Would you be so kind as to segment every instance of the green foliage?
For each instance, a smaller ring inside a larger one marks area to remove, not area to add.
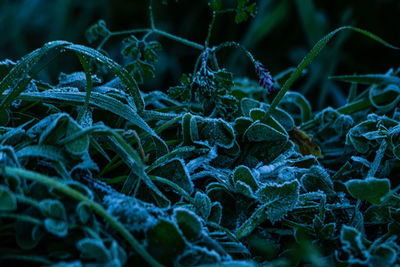
[[[228,42],[210,46],[209,41],[217,16],[233,11],[237,24],[256,14],[255,2],[239,0],[234,8],[225,7],[226,2],[215,0],[208,3],[213,15],[206,40],[202,45],[158,29],[149,2],[150,28],[113,33],[101,20],[86,32],[87,41],[99,43],[96,49],[63,41],[50,42],[25,56],[15,63],[7,60],[0,63],[0,236],[0,262],[7,264],[21,261],[57,266],[129,266],[134,264],[156,266],[184,266],[333,265],[399,265],[400,199],[398,192],[400,148],[399,71],[391,70],[385,74],[335,76],[330,79],[353,83],[347,103],[339,108],[329,107],[313,113],[309,102],[301,93],[288,91],[335,34],[343,30],[356,31],[388,47],[398,49],[374,35],[359,28],[347,26],[336,29],[318,41],[324,31],[315,25],[318,20],[311,4],[308,8],[300,1],[296,2],[309,38],[315,45],[298,66],[276,76],[275,81],[247,49],[238,43]],[[181,84],[170,88],[167,94],[156,90],[145,92],[138,84],[155,76],[161,41],[150,39],[152,35],[158,35],[200,51],[192,73],[182,75]],[[245,53],[261,81],[239,79],[225,65],[217,52],[231,46]],[[67,74],[60,72],[58,83],[47,83],[37,76],[49,64],[48,55],[56,57],[67,52],[77,57],[84,70]],[[103,47],[113,36],[127,36],[122,42],[123,67],[105,54]],[[274,89],[264,87],[266,78]],[[357,84],[367,85],[358,93]],[[101,73],[95,64],[107,72]]]

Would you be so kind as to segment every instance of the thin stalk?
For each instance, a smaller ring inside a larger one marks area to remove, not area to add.
[[[279,104],[288,90],[290,89],[293,84],[301,75],[303,71],[314,59],[319,53],[326,45],[335,34],[343,30],[347,30],[347,29],[355,31],[364,35],[390,48],[398,50],[399,48],[392,45],[388,43],[379,37],[369,32],[355,27],[349,26],[343,26],[331,32],[318,41],[307,55],[304,57],[295,70],[286,81],[282,87],[279,92],[275,97],[266,113],[261,121],[267,121]]]
[[[216,16],[216,12],[214,10],[213,12],[211,22],[210,22],[207,35],[205,42],[205,47],[208,47],[210,38],[211,36],[212,30],[215,23]]]
[[[26,215],[11,213],[0,213],[0,218],[10,218],[19,220],[42,226],[43,224],[44,223],[40,220],[30,216]]]
[[[219,44],[219,45],[212,48],[212,52],[216,52],[224,48],[229,47],[238,48],[243,51],[245,55],[249,58],[252,63],[255,64],[256,62],[256,61],[252,55],[249,50],[247,50],[244,46],[239,43],[231,41],[229,41]]]
[[[153,2],[152,0],[149,0],[149,7],[148,5],[149,13],[149,17],[151,29],[154,30],[155,28],[154,18],[152,6]]]
[[[77,116],[77,121],[80,125],[82,119],[88,108],[91,94],[92,90],[92,79],[88,63],[87,62],[83,56],[80,53],[76,52],[76,54],[83,68],[85,74],[86,80],[86,94],[84,103],[82,107]]]
[[[169,180],[158,176],[152,175],[148,175],[151,180],[165,184],[169,186],[178,192],[184,197],[191,203],[193,204],[194,203],[194,199],[181,187],[175,183]]]
[[[153,31],[158,34],[167,38],[174,40],[183,44],[194,48],[200,50],[204,50],[204,46],[195,42],[185,39],[175,35],[169,33],[158,29],[154,29]]]

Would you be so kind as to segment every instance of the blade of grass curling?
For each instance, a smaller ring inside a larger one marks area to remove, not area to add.
[[[394,49],[399,50],[400,48],[392,45],[388,43],[379,37],[365,30],[358,28],[350,26],[343,26],[331,32],[318,41],[311,50],[302,60],[299,64],[296,69],[282,87],[279,92],[274,99],[265,115],[263,119],[264,121],[268,120],[271,115],[278,105],[286,93],[290,88],[295,81],[299,78],[303,71],[313,60],[326,45],[333,36],[337,33],[343,30],[352,30],[362,34],[378,42],[387,47]]]
[[[44,69],[51,63],[60,55],[58,54],[54,56],[46,63],[33,73],[31,74],[29,78],[23,79],[20,80],[14,90],[11,90],[10,92],[5,99],[1,102],[0,107],[0,111],[5,111],[6,109],[21,92],[23,92],[28,85],[36,76],[39,73]],[[31,105],[33,105],[38,103],[34,103]],[[38,57],[38,62],[40,58]],[[23,111],[21,110],[21,112],[25,112]]]
[[[163,266],[152,257],[142,246],[138,241],[116,218],[111,215],[99,204],[91,200],[79,192],[62,183],[62,182],[57,179],[31,171],[18,168],[10,167],[6,166],[0,169],[0,173],[6,173],[23,177],[23,178],[37,182],[45,185],[50,186],[71,197],[77,200],[85,203],[97,214],[110,224],[116,231],[120,233],[123,238],[127,241],[144,260],[152,266]]]
[[[140,114],[144,109],[144,102],[139,91],[138,85],[131,75],[129,74],[127,70],[111,59],[105,56],[98,51],[94,49],[81,45],[74,44],[66,41],[53,41],[47,43],[40,48],[33,51],[20,59],[10,72],[6,75],[0,83],[0,95],[11,85],[13,81],[22,77],[22,75],[28,73],[40,60],[47,53],[55,49],[60,49],[58,53],[62,53],[65,51],[71,51],[76,52],[94,59],[99,62],[104,64],[108,68],[118,77],[125,86],[128,92],[133,98],[137,110]],[[5,108],[4,102],[11,103],[13,99],[21,92],[15,92],[11,91],[6,99],[3,99],[0,110]],[[18,90],[22,92],[24,90]]]
[[[41,58],[45,55],[51,50],[62,47],[70,43],[69,42],[63,41],[52,41],[54,42],[49,42],[44,45],[21,58],[0,83],[0,94],[1,94],[10,87],[15,80],[22,79],[24,75],[29,73],[35,65],[39,62]],[[0,107],[0,111],[5,109],[24,89],[28,83],[30,79],[29,78],[27,83],[27,80],[17,83],[17,90],[11,90],[5,98],[1,102]]]
[[[141,113],[144,109],[144,101],[140,93],[139,88],[136,82],[126,69],[121,66],[113,60],[107,57],[98,51],[94,49],[81,45],[74,44],[70,43],[65,49],[79,53],[90,57],[101,63],[105,64],[105,66],[109,68],[116,76],[120,78],[121,82],[125,85],[128,92],[133,98],[138,112]]]
[[[155,132],[130,105],[127,105],[114,98],[96,92],[92,92],[89,100],[89,104],[98,108],[109,111],[129,121],[155,138],[159,141],[156,145],[161,145],[164,150],[168,151],[168,147],[164,140],[161,139]],[[84,103],[86,94],[79,92],[67,93],[69,92],[46,92],[44,93],[24,93],[19,96],[18,99],[33,101],[37,100],[45,102],[52,102],[65,104],[78,105]]]
[[[10,71],[3,79],[0,83],[0,95],[11,85],[13,81],[17,79],[23,74],[29,72],[47,52],[51,49],[58,47],[63,46],[69,43],[65,41],[53,41],[55,42],[50,42],[26,55],[19,60],[16,64]]]
[[[83,68],[85,74],[86,80],[86,94],[85,101],[81,109],[78,114],[77,119],[76,119],[78,123],[81,123],[81,120],[86,111],[88,107],[92,89],[92,80],[91,75],[87,61],[85,59],[80,53],[76,52],[76,54]]]

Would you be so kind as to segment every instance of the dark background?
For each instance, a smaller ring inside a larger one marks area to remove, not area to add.
[[[290,67],[297,65],[301,59],[321,37],[340,26],[351,25],[371,31],[390,43],[400,47],[400,1],[396,0],[371,1],[367,0],[350,1],[340,0],[331,1],[293,0],[257,0],[258,14],[242,24],[234,24],[234,13],[221,14],[217,19],[211,40],[212,45],[225,41],[239,41],[251,50],[255,58],[261,61],[274,75]],[[149,27],[147,1],[108,0],[0,0],[0,61],[8,58],[15,61],[27,53],[49,41],[58,39],[88,45],[84,37],[85,30],[99,19],[104,19],[109,29],[114,31]],[[303,92],[311,101],[314,109],[329,105],[337,106],[344,103],[348,85],[327,80],[329,75],[379,73],[384,73],[390,68],[399,68],[400,52],[385,47],[357,33],[346,31],[334,38],[309,68],[307,74],[291,89]],[[203,43],[208,29],[211,13],[206,1],[170,0],[168,5],[161,4],[161,0],[154,0],[154,12],[157,27],[196,42]],[[152,39],[160,41],[164,48],[160,55],[156,79],[146,81],[142,88],[163,90],[178,83],[181,74],[191,72],[199,51],[153,34]],[[219,54],[222,65],[234,73],[238,77],[246,76],[256,79],[253,69],[246,58],[236,49],[227,49]],[[57,82],[57,74],[62,71],[67,73],[81,70],[79,63],[74,57],[62,57],[40,75],[51,82]],[[120,53],[122,36],[111,39],[105,47],[112,58],[122,63]],[[223,0],[225,7],[234,7],[237,1]]]

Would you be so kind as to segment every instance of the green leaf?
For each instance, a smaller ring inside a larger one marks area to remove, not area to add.
[[[122,43],[123,43],[123,47],[121,51],[122,55],[126,57],[130,56],[136,59],[141,57],[139,46],[140,42],[134,35],[131,35],[123,40]]]
[[[197,138],[196,133],[196,126],[192,125],[191,121],[191,136],[192,140],[206,141],[208,145],[212,146],[216,145],[220,147],[228,149],[233,147],[235,139],[234,131],[232,127],[229,123],[222,119],[218,119],[204,118],[196,116],[194,121],[197,122],[198,136]]]
[[[99,20],[96,24],[92,25],[85,33],[85,36],[89,43],[92,43],[97,40],[106,36],[110,33],[106,26],[106,24],[104,20]]]
[[[216,11],[219,11],[221,8],[222,4],[222,0],[213,0],[209,2],[209,6],[212,10]]]
[[[292,181],[283,183],[284,184],[268,184],[256,192],[256,194],[263,203],[267,204],[266,209],[267,216],[269,220],[273,223],[281,219],[290,211],[296,206],[298,200],[299,194],[299,190],[300,186],[297,180]]]
[[[235,19],[235,23],[239,24],[240,23],[246,21],[248,18],[248,16],[246,12],[244,11],[238,11],[237,13],[236,11]]]
[[[207,220],[210,214],[211,210],[211,201],[207,194],[197,191],[194,198],[194,205],[198,214],[204,219]]]
[[[160,218],[155,225],[146,232],[147,248],[150,254],[162,264],[171,265],[178,255],[183,251],[186,246],[185,242],[181,234],[173,223],[165,219]]]
[[[306,191],[311,192],[315,192],[319,190],[320,190],[327,194],[328,195],[334,195],[335,193],[333,186],[333,184],[329,175],[325,169],[319,166],[312,166],[308,172],[304,174],[301,178],[301,182]]]
[[[264,141],[278,143],[276,142],[285,143],[288,139],[288,134],[283,133],[275,129],[269,125],[256,121],[248,128],[244,134],[249,141],[254,142],[260,142]]]
[[[265,113],[265,111],[263,109],[259,108],[254,108],[250,110],[250,118],[254,121],[260,120],[259,121],[264,117]]]
[[[192,245],[189,249],[185,250],[177,259],[175,263],[175,266],[207,266],[209,265],[205,263],[209,263],[220,262],[220,258],[219,254],[214,251],[216,250],[209,250],[207,247],[203,246]]]
[[[87,203],[81,202],[76,206],[76,213],[78,217],[80,222],[84,224],[88,223],[89,221],[92,217],[92,211]]]
[[[141,70],[142,71],[145,78],[154,78],[155,76],[155,69],[153,65],[148,63],[144,61],[139,61],[139,63]]]
[[[72,141],[65,144],[66,150],[73,155],[81,155],[88,150],[89,144],[89,138],[87,134],[86,134]],[[78,133],[82,130],[78,123],[71,119],[68,121],[67,128],[65,133],[65,137],[67,138],[72,135]]]
[[[43,227],[39,225],[33,224],[19,220],[17,220],[14,225],[16,242],[20,248],[24,249],[25,250],[29,250],[35,248],[39,243],[45,234],[46,233],[41,230]]]
[[[40,201],[40,208],[43,215],[43,216],[48,217],[64,220],[67,220],[67,214],[63,203],[58,200],[50,199],[47,199]]]
[[[350,180],[345,183],[347,189],[351,195],[355,198],[362,200],[366,200],[373,204],[379,205],[383,197],[384,197],[389,193],[390,189],[390,180],[386,178],[379,178],[381,179],[370,177],[363,180],[361,179],[354,179]]]
[[[101,262],[105,263],[111,259],[111,256],[107,249],[101,240],[96,239],[92,238],[85,238],[78,241],[76,245],[81,254],[80,257],[84,259],[96,260],[97,262]]]
[[[253,192],[253,191],[249,185],[242,181],[237,181],[235,184],[235,189],[236,193],[242,194],[244,196],[250,198],[255,198]]]
[[[208,221],[213,222],[219,224],[221,220],[222,214],[222,205],[218,202],[213,202],[211,208],[210,214],[208,218]]]
[[[42,126],[46,127],[40,135],[39,142],[39,144],[45,144],[56,143],[59,139],[65,135],[65,133],[70,116],[68,114],[64,113],[60,113],[58,114],[54,114],[47,117],[30,129],[32,130],[32,131],[37,128]]]
[[[105,65],[109,69],[117,76],[119,77],[126,90],[128,91],[134,100],[135,106],[139,112],[142,112],[144,108],[144,103],[135,80],[129,75],[128,71],[111,59],[94,49],[80,45],[73,44],[65,41],[54,41],[45,44],[45,45],[25,56],[20,60],[0,83],[0,94],[2,94],[12,83],[15,79],[19,79],[30,71],[40,60],[44,55],[55,49],[59,49],[59,53],[66,51],[70,51],[77,52]],[[0,110],[4,110],[25,88],[25,86],[16,85],[19,86],[16,90],[11,90],[3,100],[0,106]]]
[[[178,209],[174,209],[174,216],[179,228],[187,239],[191,241],[198,239],[200,237],[202,229],[202,226],[200,218],[194,213],[189,210],[181,208],[176,208]]]
[[[250,126],[253,123],[251,119],[244,117],[239,117],[235,119],[234,126],[235,131],[240,135],[243,135],[245,132]]]
[[[17,203],[16,198],[14,194],[8,187],[1,185],[0,186],[0,211],[12,211],[17,209]]]
[[[246,184],[250,187],[253,192],[257,191],[259,188],[259,186],[256,180],[253,176],[249,168],[246,166],[241,165],[241,166],[236,167],[234,171],[233,170],[233,174],[232,181],[234,186],[236,182],[240,181]]]
[[[177,159],[173,159],[163,163],[158,166],[149,173],[150,175],[154,175],[162,177],[167,179],[173,182],[182,188],[187,192],[191,194],[193,190],[193,184],[190,178],[187,170],[184,164],[181,160]]]
[[[255,228],[268,219],[273,223],[282,219],[290,211],[296,206],[299,196],[299,182],[296,180],[295,180],[281,184],[268,184],[256,192],[256,195],[262,203],[244,223],[237,229],[235,234],[238,239],[242,238],[250,234]]]
[[[310,120],[312,115],[311,110],[311,106],[308,100],[301,94],[297,92],[287,92],[282,100],[283,103],[288,103],[292,104],[292,103],[299,107],[301,112],[301,122],[304,123]]]
[[[68,233],[68,224],[66,221],[50,218],[46,218],[44,221],[44,225],[46,230],[51,233],[59,237],[66,237]]]

